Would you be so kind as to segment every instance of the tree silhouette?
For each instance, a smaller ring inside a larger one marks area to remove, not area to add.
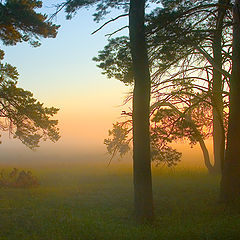
[[[240,0],[235,0],[233,8],[233,32],[232,49],[232,71],[230,80],[229,117],[227,139],[227,145],[226,149],[225,156],[222,166],[221,192],[221,200],[222,200],[229,204],[236,200],[240,200],[240,152],[239,148],[240,124],[240,115],[238,105],[240,101],[240,94],[239,96],[240,84],[239,80],[240,78],[240,15]]]
[[[233,8],[233,16],[231,12],[231,1],[218,1],[209,3],[205,0],[206,5],[202,4],[197,5],[196,2],[192,2],[194,8],[186,9],[192,18],[192,9],[197,14],[197,18],[202,15],[196,10],[203,9],[205,13],[217,16],[213,25],[211,21],[207,21],[206,29],[198,29],[199,31],[193,31],[192,27],[180,29],[181,31],[174,33],[171,28],[171,24],[175,26],[179,26],[179,15],[176,11],[176,7],[180,2],[162,1],[171,5],[172,11],[168,18],[162,14],[155,19],[163,24],[162,18],[166,17],[165,25],[160,24],[159,28],[154,22],[157,31],[151,31],[152,40],[158,39],[162,44],[163,47],[155,48],[155,51],[148,51],[154,56],[158,55],[160,60],[160,72],[166,69],[170,71],[171,66],[176,67],[184,58],[184,53],[191,54],[195,52],[202,55],[204,61],[211,65],[211,73],[208,65],[201,66],[201,69],[205,69],[207,80],[210,74],[212,82],[206,81],[211,85],[210,91],[206,96],[210,95],[213,108],[213,123],[215,126],[214,137],[217,148],[215,148],[215,158],[218,154],[218,169],[221,164],[222,170],[221,193],[221,199],[229,203],[240,197],[240,182],[239,178],[240,170],[239,150],[238,141],[240,135],[239,128],[239,112],[237,108],[239,101],[239,53],[240,25],[239,20],[240,4],[239,0],[236,0]],[[204,33],[208,32],[210,38],[203,38],[204,41],[196,41],[190,37],[197,32]],[[229,119],[226,121],[228,126],[224,124],[225,120],[222,112],[224,108],[229,109]],[[227,145],[224,159],[223,160],[225,139],[224,133],[227,127]],[[182,44],[171,45],[165,44],[173,38],[177,42]],[[168,30],[166,36],[162,36],[164,30]],[[155,47],[160,45],[158,41],[155,41]],[[166,51],[165,58],[163,57],[162,50]],[[122,79],[126,76],[132,75],[125,73]],[[182,1],[184,5],[190,1]],[[191,40],[186,42],[186,36]],[[196,86],[199,88],[204,89],[202,86]],[[185,77],[181,77],[181,81],[185,79]],[[223,91],[226,86],[227,92]],[[186,12],[183,5],[182,9]],[[187,20],[183,22],[189,23]],[[217,143],[216,138],[219,138]],[[198,77],[195,79],[202,79]],[[182,39],[184,44],[181,43]]]
[[[145,0],[135,1],[137,0],[118,0],[113,2],[109,0],[105,1],[92,0],[88,1],[75,0],[71,0],[60,4],[56,13],[65,7],[67,14],[67,18],[71,18],[79,8],[92,6],[96,7],[96,12],[94,15],[94,20],[98,22],[109,12],[109,9],[122,9],[124,13],[110,20],[102,25],[101,27],[94,32],[94,34],[107,24],[116,20],[122,17],[129,16],[130,53],[131,52],[134,83],[133,112],[133,136],[134,148],[133,152],[134,178],[135,214],[138,221],[153,221],[153,206],[152,187],[151,172],[150,149],[149,122],[150,85],[150,77],[148,59],[146,42],[145,41]],[[113,32],[116,33],[126,27],[123,27]]]
[[[231,58],[226,53],[231,53],[231,47],[229,47],[231,35],[229,31],[231,28],[231,15],[226,17],[226,9],[230,8],[226,1],[220,3],[209,1],[199,1],[195,3],[184,1],[174,4],[170,1],[164,1],[164,7],[156,10],[147,16],[147,40],[149,48],[148,53],[150,61],[152,80],[152,98],[163,101],[169,101],[173,104],[172,98],[176,99],[176,94],[179,96],[188,94],[193,98],[196,93],[199,102],[201,92],[202,100],[209,103],[212,109],[212,123],[207,126],[213,129],[215,156],[215,161],[213,167],[207,158],[206,148],[202,143],[202,139],[199,143],[203,150],[206,162],[210,173],[219,173],[221,160],[224,152],[225,132],[225,126],[227,111],[228,80],[230,75],[227,71],[231,70]],[[105,74],[109,77],[114,77],[128,84],[132,83],[131,57],[129,53],[129,40],[124,37],[109,40],[109,44],[104,48],[94,60],[101,63],[98,66],[103,69]],[[222,30],[225,33],[221,39]]]

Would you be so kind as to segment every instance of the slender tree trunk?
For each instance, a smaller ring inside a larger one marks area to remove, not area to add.
[[[130,0],[129,21],[130,43],[133,66],[134,78],[133,107],[133,164],[134,186],[134,192],[135,214],[138,222],[152,221],[154,216],[153,209],[152,181],[151,172],[150,146],[149,125],[150,87],[151,89],[147,50],[144,29],[145,7],[145,0]]]
[[[223,100],[222,91],[223,87],[222,74],[215,68],[213,68],[213,78],[212,93],[213,115],[213,140],[214,160],[213,173],[220,174],[221,172],[221,162],[223,161],[225,148],[225,135],[223,121]],[[222,40],[223,20],[226,12],[225,8],[219,7],[218,11],[216,27],[213,40],[213,53],[214,61],[216,65],[219,69],[222,69]],[[230,1],[223,0],[219,0],[219,4],[226,4]]]
[[[203,152],[204,162],[205,165],[208,170],[209,173],[212,174],[214,170],[212,164],[211,164],[208,150],[202,136],[199,131],[195,123],[192,119],[191,117],[191,113],[182,113],[182,112],[178,110],[178,108],[173,105],[174,104],[164,102],[166,103],[160,105],[164,106],[168,106],[172,108],[174,110],[179,114],[179,116],[183,117],[187,122],[190,128],[194,131],[196,138],[197,142],[198,141],[202,151]],[[161,104],[157,104],[158,106]]]
[[[206,167],[207,168],[209,173],[212,174],[214,171],[214,169],[210,161],[209,153],[204,141],[202,138],[202,137],[198,139],[199,144],[203,153],[204,161],[204,163]]]
[[[202,151],[203,152],[204,162],[205,165],[208,170],[208,171],[211,175],[214,171],[214,169],[210,161],[209,153],[204,141],[202,137],[202,136],[197,128],[195,123],[194,122],[191,118],[191,117],[190,113],[189,115],[186,115],[185,118],[188,122],[190,127],[191,127],[194,132],[196,136],[196,140],[198,141]]]
[[[227,203],[240,199],[240,148],[239,144],[240,134],[240,113],[239,109],[240,97],[240,13],[240,0],[236,0],[233,9],[233,44],[232,67],[232,72],[230,81],[229,114],[228,130],[227,139],[227,145],[226,149],[225,158],[222,165],[222,176],[220,188],[220,196],[221,200]]]

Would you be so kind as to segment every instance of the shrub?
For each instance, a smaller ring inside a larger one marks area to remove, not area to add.
[[[10,172],[5,171],[7,170],[1,170],[0,175],[0,187],[19,188],[28,188],[35,187],[39,186],[39,182],[37,178],[38,177],[33,176],[32,172],[30,171],[20,170],[16,168],[12,168],[14,169]]]

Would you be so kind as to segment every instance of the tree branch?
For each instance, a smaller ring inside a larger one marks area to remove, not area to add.
[[[117,16],[117,17],[110,20],[106,22],[97,29],[90,34],[93,35],[99,31],[105,26],[110,23],[117,20],[118,19],[122,17],[125,17],[129,15],[128,14],[124,14]]]

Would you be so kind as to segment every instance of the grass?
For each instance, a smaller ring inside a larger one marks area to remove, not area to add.
[[[202,171],[189,172],[185,171],[172,172],[159,170],[155,171],[153,177],[156,220],[153,226],[135,224],[132,217],[132,206],[133,198],[132,180],[130,172],[105,171],[105,173],[90,171],[88,173],[80,168],[73,168],[72,170],[58,169],[40,170],[36,172],[42,183],[40,187],[33,189],[0,189],[0,240],[121,240],[191,240],[240,240],[240,212],[232,209],[228,209],[217,202],[219,178],[211,177]]]

